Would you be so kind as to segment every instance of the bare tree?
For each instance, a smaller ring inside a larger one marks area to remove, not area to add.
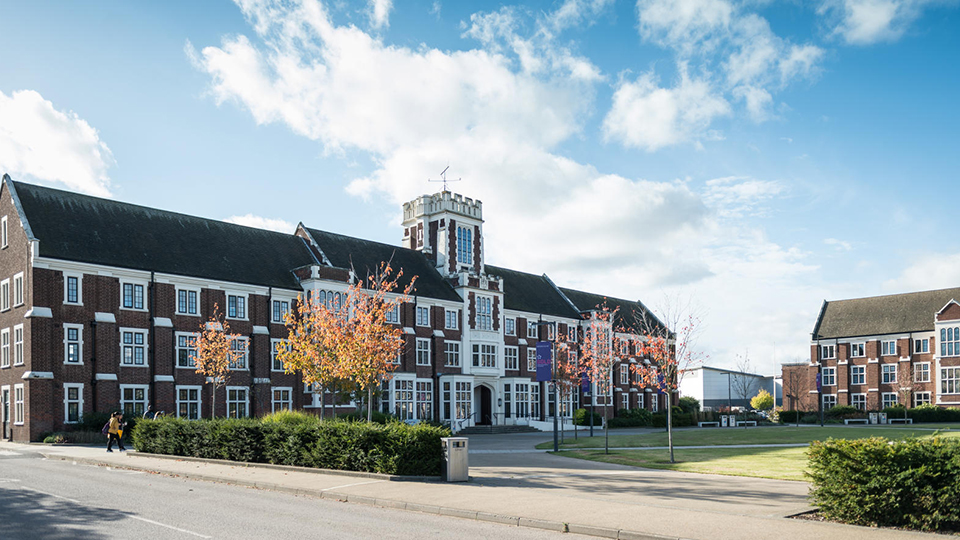
[[[798,406],[802,397],[806,391],[806,384],[803,374],[800,370],[792,366],[788,369],[781,368],[783,395],[790,400],[791,410],[798,411]],[[799,411],[796,417],[796,425],[799,426]],[[796,364],[801,364],[798,358]]]
[[[897,391],[899,404],[904,408],[904,419],[907,420],[907,411],[913,392],[913,384],[912,363],[905,370],[902,364],[898,366],[896,381],[893,385]]]
[[[757,381],[751,372],[750,359],[747,351],[743,356],[737,355],[736,371],[732,376],[731,384],[735,394],[739,399],[741,403],[746,402],[754,395],[757,385]]]

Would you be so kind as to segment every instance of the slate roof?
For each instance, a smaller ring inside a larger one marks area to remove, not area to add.
[[[935,314],[951,300],[960,300],[960,288],[945,289],[883,296],[825,302],[813,332],[813,339],[824,339],[876,335],[881,335],[934,330]]]
[[[461,298],[450,284],[439,273],[432,262],[421,252],[388,244],[361,239],[305,227],[307,231],[334,267],[349,269],[353,268],[360,277],[375,273],[383,262],[390,261],[394,270],[403,269],[403,274],[397,284],[404,289],[413,277],[417,277],[413,294],[437,299],[461,302]]]
[[[44,257],[240,283],[299,290],[301,286],[291,270],[314,262],[305,242],[296,236],[104,199],[10,180],[35,238],[39,240],[40,255]]]
[[[486,264],[485,269],[487,273],[503,278],[504,296],[504,308],[512,310],[577,319],[581,318],[579,311],[564,298],[546,277]]]
[[[620,308],[614,321],[615,327],[628,329],[637,334],[643,334],[648,331],[647,326],[644,322],[644,317],[655,329],[665,329],[665,325],[651,312],[647,309],[643,302],[627,300],[561,287],[561,292],[568,298],[582,311],[592,311],[605,304],[610,310]]]

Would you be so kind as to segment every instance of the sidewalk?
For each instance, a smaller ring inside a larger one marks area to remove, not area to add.
[[[43,453],[47,458],[152,471],[186,478],[223,482],[296,494],[401,509],[623,539],[761,540],[842,538],[846,540],[871,539],[900,539],[930,537],[919,533],[874,529],[790,519],[785,516],[808,510],[806,483],[649,470],[571,459],[544,453],[471,453],[471,482],[459,484],[432,482],[395,482],[385,478],[344,475],[138,456],[135,451],[107,453],[99,447],[27,445],[0,442],[0,450]]]

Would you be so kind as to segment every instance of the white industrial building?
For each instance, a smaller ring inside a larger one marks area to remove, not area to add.
[[[681,397],[690,396],[699,400],[703,410],[714,410],[719,407],[728,406],[750,408],[749,400],[762,389],[773,394],[777,406],[782,405],[782,380],[778,377],[749,373],[744,373],[737,371],[706,366],[684,371],[679,388]],[[742,388],[741,380],[748,390],[746,399],[742,398],[739,389]]]

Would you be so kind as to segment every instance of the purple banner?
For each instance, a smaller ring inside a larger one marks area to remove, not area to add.
[[[536,379],[537,382],[548,381],[552,380],[552,358],[551,343],[543,341],[539,341],[536,346],[536,366],[537,364]]]
[[[816,382],[817,390],[818,392],[822,392],[822,377],[821,373],[817,373],[816,376]]]
[[[591,384],[589,376],[587,373],[583,373],[581,385],[581,389],[583,393],[590,393]]]

